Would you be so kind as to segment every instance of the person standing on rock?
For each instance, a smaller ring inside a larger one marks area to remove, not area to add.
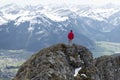
[[[71,45],[72,45],[72,41],[74,38],[74,34],[72,30],[70,30],[70,32],[68,34],[68,44]]]

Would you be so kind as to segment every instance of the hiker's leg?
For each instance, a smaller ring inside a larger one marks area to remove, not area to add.
[[[71,39],[71,43],[70,41],[72,47],[73,44]]]
[[[70,40],[70,46],[72,46],[72,40]]]
[[[68,45],[70,45],[70,40],[68,40]]]

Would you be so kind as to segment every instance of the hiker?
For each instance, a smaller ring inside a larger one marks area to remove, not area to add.
[[[74,34],[72,30],[70,30],[70,32],[68,34],[68,44],[71,45],[72,45],[72,41],[74,38]]]

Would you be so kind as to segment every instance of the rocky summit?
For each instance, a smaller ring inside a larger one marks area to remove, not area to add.
[[[50,47],[43,49],[39,52],[38,53],[31,56],[31,58],[30,58],[24,63],[22,65],[18,71],[16,75],[13,80],[74,80],[75,76],[74,77],[75,71],[75,69],[80,67],[84,65],[85,63],[86,65],[86,66],[91,64],[91,62],[93,58],[92,59],[92,54],[84,47],[73,44],[72,46],[67,45],[63,44],[56,44],[58,45],[54,45]]]
[[[62,44],[57,44],[41,50],[37,53],[31,56],[27,61],[22,64],[16,75],[12,80],[120,80],[120,72],[119,74],[120,66],[120,57],[118,56],[104,56],[94,59],[93,58],[92,53],[86,48],[82,46],[74,44],[70,46],[70,45],[63,44],[61,43]]]

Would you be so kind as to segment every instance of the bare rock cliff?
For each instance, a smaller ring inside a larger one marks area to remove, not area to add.
[[[58,45],[54,45],[50,47],[43,49],[39,52],[38,53],[31,56],[31,58],[30,58],[21,66],[13,80],[75,80],[75,75],[74,77],[75,71],[75,69],[84,66],[82,65],[86,65],[86,67],[92,63],[93,59],[91,52],[87,49],[85,47],[73,44],[74,45],[70,46],[63,44],[56,44]]]
[[[58,44],[51,46],[47,48],[42,49],[42,50],[35,54],[30,57],[27,61],[22,64],[16,75],[13,79],[14,80],[120,80],[120,57],[118,56],[104,56],[94,59],[93,58],[92,53],[86,48],[82,46],[74,44],[71,46],[63,44]]]

